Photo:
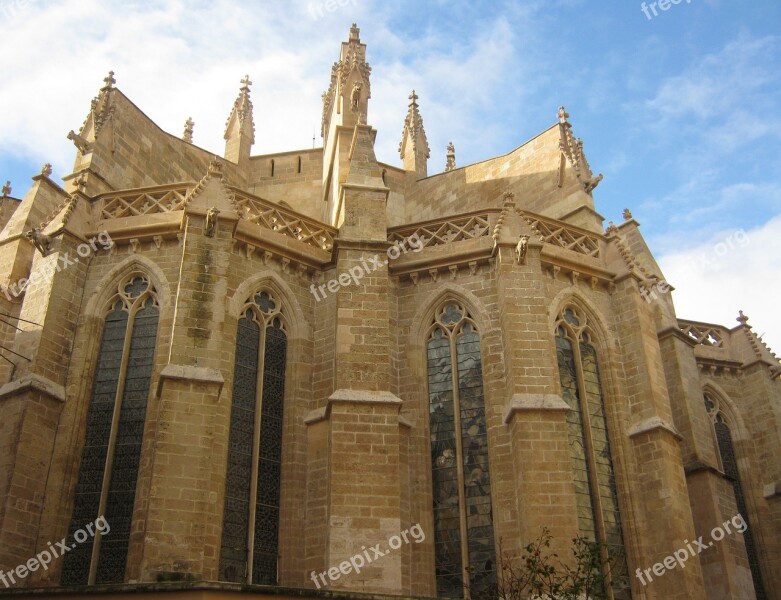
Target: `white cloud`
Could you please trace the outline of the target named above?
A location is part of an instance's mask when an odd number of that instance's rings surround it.
[[[677,315],[682,318],[719,324],[733,328],[740,309],[751,318],[750,322],[758,336],[766,332],[764,339],[776,353],[781,354],[781,314],[778,309],[781,296],[781,215],[761,226],[750,230],[726,230],[715,236],[708,242],[682,251],[662,255],[658,260],[667,281],[677,289],[673,293]]]

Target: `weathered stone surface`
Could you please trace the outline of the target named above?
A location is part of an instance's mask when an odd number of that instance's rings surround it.
[[[563,108],[554,124],[506,155],[428,175],[429,150],[416,94],[404,122],[400,167],[377,161],[369,112],[371,72],[355,25],[334,67],[323,113],[324,147],[250,156],[255,132],[247,77],[226,122],[226,156],[218,160],[192,143],[192,131],[183,139],[160,130],[107,78],[82,129],[73,136],[79,151],[63,190],[40,174],[21,201],[4,196],[0,205],[0,281],[6,290],[24,278],[33,282],[0,295],[2,354],[0,369],[0,569],[9,572],[69,532],[106,314],[122,299],[122,284],[141,276],[152,286],[159,315],[124,582],[152,596],[176,589],[179,597],[226,597],[241,586],[218,583],[226,483],[239,321],[262,291],[272,296],[287,342],[282,438],[278,584],[308,593],[316,587],[313,577],[419,523],[426,541],[403,545],[356,574],[339,576],[326,589],[412,596],[436,596],[432,461],[427,344],[436,318],[449,302],[464,307],[480,340],[494,535],[511,558],[547,526],[560,556],[569,556],[578,521],[569,406],[562,391],[555,338],[563,309],[574,307],[588,319],[587,337],[595,348],[633,598],[753,598],[745,539],[737,533],[645,586],[634,576],[735,516],[738,503],[715,438],[713,419],[723,418],[730,428],[767,597],[778,597],[781,581],[781,366],[741,315],[735,328],[678,319],[668,293],[642,294],[664,278],[631,215],[605,232],[592,195],[602,176],[592,173]],[[56,561],[15,586],[58,586],[63,561]],[[24,235],[36,228],[50,237],[45,256]],[[83,250],[102,231],[114,237],[114,244]],[[718,416],[705,410],[703,393],[719,401]]]

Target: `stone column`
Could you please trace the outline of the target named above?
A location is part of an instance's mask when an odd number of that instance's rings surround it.
[[[555,383],[558,377],[552,333],[549,329],[549,303],[543,292],[540,256],[542,243],[517,212],[512,194],[505,195],[503,209],[495,235],[496,281],[503,349],[507,398],[504,419],[510,433],[513,469],[509,474],[519,511],[516,524],[507,523],[495,534],[502,537],[503,551],[519,556],[524,546],[538,537],[545,526],[552,534],[552,550],[564,557],[570,557],[571,540],[578,532],[566,418],[570,408],[556,392]],[[525,239],[525,247],[517,247],[522,235]],[[501,487],[501,483],[492,472],[492,480]]]

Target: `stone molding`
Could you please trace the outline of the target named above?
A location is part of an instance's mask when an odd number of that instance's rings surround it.
[[[665,431],[675,437],[678,441],[682,441],[683,437],[672,424],[668,423],[658,416],[653,416],[633,425],[628,431],[628,437],[633,438],[645,433],[649,433],[660,429]]]
[[[64,386],[56,383],[49,379],[33,373],[24,376],[20,379],[9,382],[0,387],[0,400],[18,395],[29,389],[33,389],[46,395],[53,399],[61,402],[65,402],[66,396]]]
[[[776,498],[781,497],[781,482],[773,482],[775,483],[765,484],[763,491],[764,498],[768,500],[772,498]]]
[[[514,394],[510,400],[509,407],[506,412],[504,418],[505,424],[509,424],[516,413],[534,411],[541,411],[545,412],[556,411],[567,412],[572,409],[558,394]]]
[[[224,383],[224,379],[221,372],[217,369],[175,364],[168,364],[161,371],[158,383],[157,396],[161,395],[163,384],[166,379],[187,381],[198,384],[212,384],[218,386],[218,398],[221,393]]]
[[[338,389],[328,398],[328,402],[326,406],[310,411],[306,416],[304,420],[305,424],[310,425],[320,422],[329,418],[333,406],[336,402],[371,405],[394,405],[400,407],[403,402],[400,398],[388,391],[359,390],[353,389]],[[411,423],[406,419],[400,416],[399,415],[399,423],[411,428]]]

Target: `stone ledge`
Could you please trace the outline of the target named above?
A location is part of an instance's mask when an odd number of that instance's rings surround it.
[[[174,364],[168,364],[161,371],[156,394],[160,397],[164,380],[168,379],[173,380],[181,380],[201,384],[214,384],[219,386],[218,397],[221,393],[224,383],[224,379],[221,372],[217,369]]]
[[[130,594],[146,594],[147,598],[164,600],[170,598],[200,600],[225,600],[249,596],[263,597],[268,599],[290,600],[300,598],[318,598],[334,600],[416,600],[424,598],[406,595],[395,595],[378,593],[277,586],[205,581],[193,581],[191,582],[175,582],[107,584],[99,584],[88,586],[77,586],[0,589],[0,597],[19,598],[35,598],[39,600],[47,600],[51,598],[71,598],[82,599],[87,597],[106,600],[125,599]]]
[[[765,499],[770,499],[776,497],[781,497],[781,482],[776,482],[774,483],[766,484],[763,490],[763,494]]]
[[[338,389],[328,399],[329,405],[335,402],[343,402],[367,404],[402,404],[402,400],[390,392],[386,391],[360,390],[350,389]]]
[[[694,460],[684,465],[684,472],[687,477],[694,474],[702,472],[708,472],[723,478],[725,477],[724,473],[720,471],[717,467],[704,463],[698,460]]]
[[[46,378],[36,374],[24,375],[21,379],[9,382],[0,387],[0,400],[17,395],[28,389],[33,389],[42,393],[57,401],[64,402],[66,397],[64,386],[56,383]]]
[[[328,406],[310,411],[306,416],[304,420],[305,424],[310,425],[328,419],[332,409],[333,404],[338,402],[343,403],[347,403],[371,405],[395,405],[400,406],[403,401],[395,395],[387,391],[360,390],[348,389],[338,389],[328,399]],[[411,427],[410,423],[400,415],[399,418],[399,423],[404,426]]]
[[[654,416],[633,425],[628,431],[628,437],[633,438],[645,433],[649,433],[660,429],[669,433],[679,441],[683,441],[683,437],[673,425],[668,423],[659,417],[658,416]]]
[[[539,411],[556,411],[567,412],[572,409],[559,395],[553,394],[514,394],[510,401],[510,405],[505,414],[504,420],[505,424],[509,424],[515,414],[520,412]]]

